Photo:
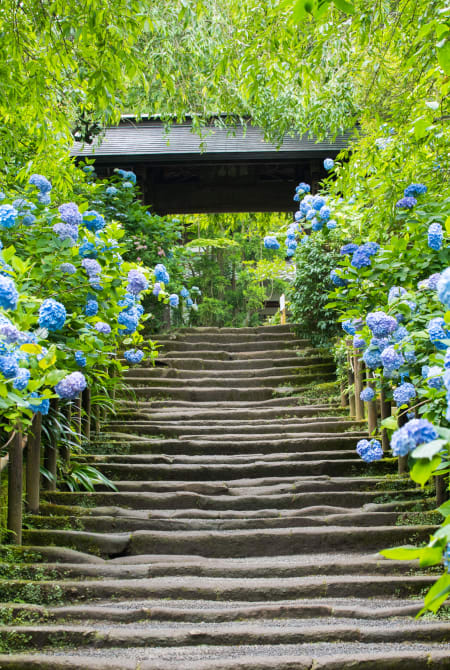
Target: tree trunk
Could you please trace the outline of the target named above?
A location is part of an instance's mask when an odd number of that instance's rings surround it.
[[[42,416],[41,412],[37,412],[34,416],[27,442],[26,482],[26,507],[27,511],[33,514],[37,514],[39,510],[40,494],[40,465]]]
[[[13,438],[9,451],[8,478],[8,505],[7,528],[9,532],[9,542],[20,546],[22,542],[22,505],[23,483],[23,462],[22,439],[21,431],[17,430]]]

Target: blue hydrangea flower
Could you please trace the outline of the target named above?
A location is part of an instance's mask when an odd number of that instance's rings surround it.
[[[393,398],[397,406],[399,407],[408,403],[412,398],[416,397],[416,390],[413,384],[405,382],[393,390]]]
[[[72,202],[61,204],[58,210],[61,218],[64,223],[71,225],[80,225],[82,222],[82,216],[76,204]]]
[[[356,331],[356,327],[353,320],[349,319],[344,321],[341,324],[342,328],[347,334],[351,335],[355,335]]]
[[[401,457],[406,455],[416,447],[415,441],[409,432],[405,425],[393,433],[391,441],[391,446],[394,457]]]
[[[97,314],[99,306],[97,301],[94,299],[88,299],[84,308],[84,313],[89,317],[95,316]]]
[[[449,347],[446,352],[444,359],[444,368],[446,369],[450,369],[450,347]]]
[[[408,330],[403,326],[399,326],[392,334],[392,336],[395,342],[400,342],[409,336]]]
[[[127,189],[133,189],[134,185],[129,181],[124,181],[122,184],[122,188]]]
[[[441,276],[441,273],[433,273],[427,280],[427,285],[429,289],[433,290],[437,290],[438,283]]]
[[[74,225],[67,224],[59,222],[52,227],[53,231],[57,234],[62,241],[67,239],[74,243],[78,240],[78,236],[79,232],[78,226]]]
[[[38,195],[38,201],[43,205],[49,205],[51,202],[51,198],[49,194],[50,193],[45,193],[39,192]]]
[[[404,197],[408,197],[425,194],[427,191],[427,186],[423,184],[419,183],[415,183],[417,184],[412,184],[405,188],[404,193]]]
[[[30,371],[25,368],[19,368],[18,374],[14,377],[13,382],[13,387],[17,390],[21,390],[19,391],[25,390],[28,385],[31,375]]]
[[[396,319],[382,311],[376,311],[368,314],[366,318],[366,322],[374,336],[383,338],[388,336],[396,330],[398,326]]]
[[[445,327],[445,320],[441,317],[437,317],[432,319],[431,319],[427,326],[427,330],[429,334],[430,341],[434,344],[437,349],[443,350],[447,348],[447,345],[440,341],[449,338],[449,334]]]
[[[122,307],[131,307],[135,305],[136,299],[136,297],[130,293],[126,293],[124,297],[124,298],[119,301],[118,300],[118,305]]]
[[[6,310],[15,310],[17,306],[19,295],[13,280],[9,277],[4,276],[0,275],[0,307]]]
[[[90,165],[86,165],[82,167],[83,172],[84,172],[88,175],[90,175],[94,173],[94,166]]]
[[[142,360],[144,356],[144,352],[142,350],[138,350],[134,349],[135,350],[128,350],[124,352],[124,356],[126,360],[130,363],[135,364],[139,364]]]
[[[19,372],[18,364],[16,358],[11,354],[6,354],[4,355],[0,355],[0,372],[4,378],[9,379],[13,378],[17,376]]]
[[[352,255],[351,265],[357,269],[361,269],[366,267],[370,267],[371,263],[371,255],[367,251],[362,248],[364,247],[359,247]]]
[[[328,171],[332,170],[334,166],[334,160],[330,158],[326,158],[323,163],[325,169]]]
[[[87,362],[85,356],[82,351],[78,350],[76,350],[74,355],[76,363],[81,367],[85,367]]]
[[[416,205],[417,205],[417,201],[416,198],[409,196],[411,197],[404,197],[400,199],[396,202],[396,208],[411,209]]]
[[[375,396],[375,394],[374,390],[370,387],[366,387],[361,391],[360,396],[361,401],[369,402],[373,400]]]
[[[318,212],[325,204],[326,206],[326,202],[325,198],[319,195],[317,195],[312,197],[311,204],[312,208]]]
[[[400,298],[406,293],[406,289],[402,287],[396,286],[394,286],[390,288],[388,296],[388,303],[390,304],[396,300]]]
[[[309,208],[305,216],[305,218],[309,221],[315,221],[316,219],[316,212],[313,208]]]
[[[186,300],[186,305],[188,308],[192,308],[194,303],[193,302],[193,301],[189,296]]]
[[[118,190],[117,188],[113,186],[108,186],[110,187],[107,187],[105,192],[107,196],[112,197],[118,194]]]
[[[413,419],[404,426],[414,440],[417,446],[421,444],[430,442],[438,438],[438,433],[432,424],[427,419]]]
[[[363,349],[367,346],[366,342],[363,338],[358,335],[355,334],[353,338],[353,347],[359,349]]]
[[[163,282],[161,283],[168,284],[169,282],[169,275],[164,265],[162,264],[157,264],[155,267],[154,271],[155,279],[159,282]]]
[[[333,284],[339,287],[343,287],[347,286],[348,282],[346,279],[342,278],[337,274],[336,270],[332,269],[330,273],[330,278]]]
[[[29,184],[33,185],[43,194],[47,194],[52,190],[52,186],[48,179],[42,175],[36,174],[32,174],[29,180]]]
[[[324,205],[319,211],[320,220],[321,219],[326,221],[330,218],[331,214],[331,210],[328,206]]]
[[[61,329],[65,322],[67,314],[64,305],[51,298],[44,300],[39,310],[39,324],[41,328],[45,328],[50,331],[56,331]]]
[[[439,389],[443,386],[443,370],[438,366],[431,366],[428,371],[428,376],[429,378],[427,382],[428,386],[432,388]]]
[[[416,355],[414,350],[410,349],[411,350],[406,350],[403,355],[404,355],[405,361],[410,364],[412,364],[416,362]]]
[[[174,294],[171,294],[169,297],[169,303],[171,307],[176,308],[178,307],[179,303],[179,299],[178,295]]]
[[[184,287],[183,286],[180,292],[180,296],[185,299],[189,297],[189,291]]]
[[[351,255],[358,250],[358,245],[353,243],[349,243],[341,247],[340,251],[340,255]]]
[[[16,342],[19,337],[19,330],[11,323],[5,319],[3,322],[3,318],[0,324],[0,334],[5,341],[10,344]]]
[[[127,291],[132,294],[135,295],[139,294],[142,291],[147,289],[148,285],[148,281],[141,271],[135,269],[131,269],[128,274],[128,282]]]
[[[122,326],[125,328],[120,330],[125,333],[130,334],[136,331],[139,321],[139,314],[135,306],[121,311],[118,316],[118,323]]]
[[[136,184],[136,179],[137,181],[136,174],[132,171],[126,171],[122,169],[115,169],[115,171],[123,180],[131,182],[133,185]]]
[[[270,249],[278,250],[280,247],[280,245],[275,236],[265,236],[264,239],[264,244],[265,248]],[[155,278],[159,279],[159,276]]]
[[[81,263],[82,266],[86,272],[89,277],[98,276],[101,272],[101,265],[97,260],[88,258],[84,258]]]
[[[111,327],[107,323],[99,321],[95,324],[95,328],[99,333],[107,335],[111,333]]]
[[[90,242],[85,238],[84,238],[83,242],[79,248],[79,255],[83,258],[88,258],[86,257],[95,258],[98,256],[98,252],[94,244]]]
[[[300,182],[296,188],[296,192],[299,193],[305,194],[310,192],[310,185],[304,182]]]
[[[378,243],[369,241],[365,243],[359,247],[359,250],[369,255],[370,256],[376,255],[380,249],[380,245]]]
[[[0,226],[3,228],[8,229],[12,228],[15,224],[18,216],[18,211],[11,205],[5,204],[7,205],[0,205]]]
[[[82,219],[83,224],[92,232],[97,232],[101,230],[105,227],[106,223],[103,216],[94,210],[84,212]]]
[[[330,219],[326,224],[327,229],[332,230],[337,228],[337,223],[334,219]]]
[[[380,350],[376,347],[370,347],[363,353],[363,359],[366,365],[370,369],[375,369],[381,367],[381,354]]]
[[[371,462],[379,460],[383,458],[383,453],[381,445],[379,441],[374,439],[370,440],[362,439],[357,444],[356,451],[359,456],[366,462]]]
[[[153,287],[152,293],[154,296],[158,296],[161,290],[161,286],[160,283],[156,282]]]
[[[443,553],[443,563],[445,568],[446,568],[448,573],[450,573],[450,542],[449,542],[446,547],[446,548]]]
[[[76,274],[76,267],[71,263],[62,263],[59,268],[60,272],[71,275]]]
[[[428,246],[432,249],[438,251],[442,248],[443,238],[443,231],[442,226],[438,223],[432,223],[428,229]]]
[[[28,402],[28,408],[34,413],[40,412],[43,415],[47,415],[49,411],[49,405],[50,407],[49,399],[40,397],[37,392],[32,392],[29,397],[30,399]],[[32,403],[31,399],[35,399]]]
[[[71,400],[77,398],[82,391],[86,389],[87,383],[83,374],[77,371],[69,374],[60,381],[55,387],[55,391],[60,398]]]
[[[442,273],[437,283],[437,294],[440,301],[448,308],[450,308],[450,267],[447,267]]]
[[[404,359],[402,354],[394,348],[391,344],[390,346],[386,347],[381,354],[381,361],[384,367],[391,370],[395,370],[399,368],[404,363]]]

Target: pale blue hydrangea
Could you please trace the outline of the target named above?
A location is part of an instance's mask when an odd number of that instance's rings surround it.
[[[130,363],[134,364],[138,364],[142,361],[144,356],[144,352],[142,350],[138,350],[134,349],[135,350],[128,350],[124,352],[124,356],[126,360]]]
[[[95,328],[99,333],[107,335],[111,333],[111,327],[107,323],[100,321],[95,324]]]
[[[15,224],[18,216],[18,211],[11,205],[5,204],[7,205],[0,205],[0,226],[3,228],[8,229],[12,228]]]
[[[312,208],[318,212],[325,204],[326,206],[326,201],[324,197],[319,195],[315,195],[317,196],[313,196],[311,203]]]
[[[155,279],[159,282],[163,282],[161,283],[168,284],[169,282],[169,275],[164,265],[162,264],[157,264],[155,267],[154,271]]]
[[[429,378],[427,382],[428,386],[432,388],[439,389],[443,386],[443,370],[438,366],[431,366],[428,371],[428,376]]]
[[[123,180],[131,182],[133,185],[136,184],[137,179],[136,174],[132,171],[126,171],[122,169],[115,169],[115,171]]]
[[[124,181],[122,184],[122,188],[127,189],[133,189],[134,187],[133,183],[132,183],[129,181]]]
[[[370,369],[375,369],[381,367],[381,354],[380,350],[376,347],[370,347],[363,353],[363,359],[366,365]]]
[[[0,275],[0,307],[6,310],[15,310],[17,306],[19,295],[13,280],[9,277],[4,276]]]
[[[62,273],[71,275],[76,274],[76,267],[71,263],[64,263],[60,265],[59,269]]]
[[[78,226],[59,222],[53,225],[52,229],[58,236],[61,241],[68,239],[73,243],[77,242],[78,238],[79,232]]]
[[[375,439],[368,440],[364,439],[358,442],[356,447],[356,451],[359,456],[366,462],[373,462],[379,460],[383,458],[383,453],[381,445],[379,441]]]
[[[169,303],[172,308],[177,308],[179,304],[179,298],[177,294],[171,294],[169,297]]]
[[[413,419],[404,426],[414,440],[417,445],[430,442],[438,438],[438,433],[432,424],[427,419]]]
[[[275,236],[265,236],[264,239],[264,244],[265,248],[270,249],[278,250],[280,247],[280,245]],[[159,276],[155,278],[159,279]]]
[[[33,185],[43,194],[47,194],[52,190],[52,186],[48,179],[42,175],[36,174],[32,174],[29,180],[29,184]]]
[[[432,249],[438,251],[442,248],[443,238],[443,231],[442,226],[438,223],[432,223],[428,229],[428,246]]]
[[[0,372],[4,378],[9,379],[13,378],[17,376],[19,372],[18,364],[16,358],[11,354],[0,355]]]
[[[373,400],[375,396],[375,394],[374,390],[370,387],[366,387],[361,391],[360,395],[360,399],[365,402],[369,402]]]
[[[331,214],[331,210],[328,206],[324,205],[319,211],[320,220],[321,219],[326,221],[330,219]]]
[[[189,292],[187,288],[183,286],[181,290],[180,291],[180,296],[185,299],[189,297]]]
[[[388,304],[390,304],[396,300],[397,300],[403,296],[408,291],[402,287],[396,286],[394,286],[390,288],[388,296]]]
[[[135,295],[139,294],[142,291],[146,290],[148,286],[148,281],[141,271],[133,269],[128,272],[128,282],[127,291],[132,294]]]
[[[94,299],[88,299],[84,308],[84,312],[86,316],[90,317],[95,316],[98,312],[99,307],[98,302]]]
[[[55,387],[55,391],[60,398],[70,400],[76,399],[79,395],[87,386],[86,380],[83,374],[77,371],[69,374],[60,381]]]
[[[355,334],[353,338],[353,347],[359,349],[364,349],[367,345],[365,340],[360,336]]]
[[[83,352],[79,350],[77,350],[74,355],[76,363],[81,367],[85,367],[87,362],[86,358]]]
[[[416,390],[413,384],[405,382],[393,390],[393,398],[396,403],[398,407],[409,403],[409,401],[416,397]]]
[[[383,338],[388,336],[396,330],[398,326],[396,319],[382,311],[376,311],[368,314],[366,318],[366,322],[374,336]]]
[[[38,193],[38,200],[40,204],[45,205],[49,205],[51,202],[51,198],[49,193],[40,193],[42,192]]]
[[[14,377],[13,382],[13,387],[17,390],[21,390],[19,391],[25,390],[28,385],[31,375],[30,371],[25,368],[19,368],[18,374]]]
[[[405,425],[393,433],[391,440],[391,447],[394,457],[401,457],[405,456],[416,447],[416,444]]]
[[[403,355],[404,355],[405,361],[409,364],[414,364],[416,361],[416,355],[414,349],[410,349],[405,351]]]
[[[76,204],[72,202],[61,204],[58,209],[60,216],[63,222],[70,225],[74,225],[79,226],[82,222],[82,216]]]
[[[444,270],[439,279],[437,283],[437,294],[440,301],[450,310],[450,266]]]
[[[121,311],[118,316],[118,323],[125,328],[120,330],[126,334],[130,334],[136,331],[139,321],[139,314],[135,306]]]
[[[326,224],[327,229],[332,230],[337,228],[337,223],[334,219],[330,219]]]
[[[447,345],[441,342],[449,337],[449,333],[445,327],[445,320],[441,317],[437,317],[430,320],[427,327],[427,330],[429,334],[430,341],[434,344],[436,348],[442,350],[447,349]]]
[[[429,289],[433,290],[437,290],[438,283],[441,276],[441,273],[433,273],[427,280],[427,284]]]
[[[326,158],[323,163],[325,170],[329,171],[333,169],[334,165],[334,160],[330,158]]]
[[[305,194],[310,192],[310,185],[304,182],[300,182],[296,188],[296,192],[298,193]]]
[[[381,361],[384,367],[391,370],[397,370],[404,363],[404,359],[401,352],[397,351],[393,345],[390,345],[383,350],[381,354]]]
[[[61,329],[64,325],[67,315],[65,306],[61,303],[51,298],[44,300],[39,310],[39,325],[41,328],[45,328],[50,331],[56,331]]]
[[[152,293],[154,296],[158,296],[161,291],[161,287],[160,283],[156,282],[153,287]]]
[[[110,187],[107,187],[105,192],[107,196],[112,197],[113,197],[118,194],[118,190],[117,188],[113,186],[108,186]]]
[[[94,210],[84,212],[82,219],[83,224],[92,232],[97,232],[101,230],[105,227],[106,223],[103,216]]]
[[[392,333],[392,337],[397,344],[409,336],[409,332],[404,326],[400,326]]]
[[[81,263],[82,266],[89,278],[90,277],[94,277],[98,276],[101,272],[101,265],[97,260],[88,258],[84,258]]]
[[[29,397],[28,408],[34,413],[40,412],[43,415],[48,415],[50,403],[48,398],[43,398],[36,392],[32,392]]]
[[[306,220],[311,221],[316,220],[316,212],[313,208],[309,208],[305,216]]]

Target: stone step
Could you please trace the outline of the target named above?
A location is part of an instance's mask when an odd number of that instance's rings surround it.
[[[299,375],[269,376],[243,378],[222,376],[223,377],[195,377],[191,378],[187,376],[182,378],[162,377],[148,377],[133,375],[134,370],[130,370],[126,380],[127,385],[136,386],[146,386],[150,388],[156,387],[181,388],[188,386],[201,389],[207,387],[229,389],[248,389],[264,387],[270,387],[275,392],[278,386],[285,386],[289,385],[299,387],[308,385],[315,381],[319,380],[323,382],[332,381],[335,379],[334,371],[327,372],[319,370],[316,372],[306,372]]]
[[[196,356],[200,352],[204,351],[215,352],[231,352],[240,354],[248,352],[265,352],[283,350],[293,350],[305,348],[310,346],[310,341],[303,339],[297,339],[293,337],[285,339],[258,339],[255,341],[231,342],[226,338],[222,341],[211,341],[207,336],[195,342],[189,342],[185,340],[175,340],[159,338],[158,343],[164,353],[169,352],[183,352],[185,356],[192,352],[196,352]]]
[[[248,334],[252,335],[267,334],[275,334],[282,333],[289,334],[295,331],[295,325],[291,324],[276,324],[278,325],[247,327],[225,327],[221,328],[217,327],[183,327],[178,329],[177,333],[180,335],[184,335],[188,336],[193,335],[213,334],[234,335]]]
[[[88,553],[92,553],[105,557],[151,553],[157,548],[159,553],[176,554],[195,554],[208,557],[227,558],[251,556],[291,555],[329,550],[336,550],[344,546],[348,552],[375,551],[383,547],[407,544],[413,534],[417,543],[427,541],[434,528],[430,526],[385,527],[327,526],[327,533],[320,527],[258,530],[200,531],[151,531],[139,530],[132,533],[99,533],[71,530],[29,529],[24,531],[24,544],[67,546]]]
[[[193,370],[187,369],[181,370],[177,368],[160,365],[153,367],[134,367],[126,370],[124,374],[125,378],[141,377],[147,379],[156,378],[175,379],[179,380],[203,378],[220,379],[225,377],[231,379],[245,379],[277,377],[283,378],[284,376],[297,375],[301,375],[314,372],[335,373],[335,365],[333,361],[312,363],[307,359],[298,359],[293,366],[280,367],[271,367],[244,369],[240,367],[236,369],[199,369]]]
[[[169,353],[172,360],[180,359],[185,360],[193,358],[208,361],[233,361],[240,362],[241,360],[250,361],[254,359],[268,361],[271,366],[276,364],[273,362],[277,359],[286,359],[286,357],[294,357],[298,352],[299,358],[303,353],[307,353],[311,350],[308,348],[302,348],[296,349],[291,346],[277,349],[272,348],[268,349],[255,349],[249,345],[248,349],[244,351],[217,350],[206,347],[201,349],[197,347],[189,351],[184,350],[170,349],[170,351],[162,350],[163,358]]]
[[[291,367],[293,368],[324,363],[329,363],[329,358],[323,355],[319,355],[314,349],[305,348],[297,352],[290,352],[283,349],[283,355],[278,357],[263,357],[259,358],[254,356],[247,358],[239,357],[239,359],[227,357],[223,357],[214,359],[197,358],[196,352],[192,352],[191,356],[187,358],[173,357],[169,354],[165,355],[161,354],[156,360],[155,365],[156,369],[172,368],[182,372],[186,370],[198,371],[202,370],[216,372],[228,370],[230,372],[258,371],[258,369],[287,368]]]
[[[196,402],[172,399],[158,400],[140,400],[118,399],[118,407],[141,407],[147,409],[156,409],[170,411],[182,408],[192,411],[206,411],[214,409],[227,411],[236,410],[253,410],[258,413],[268,409],[277,409],[282,410],[286,408],[313,410],[322,408],[328,411],[330,407],[336,406],[336,402],[327,402],[322,399],[319,401],[307,404],[300,402],[298,397],[278,397],[267,400],[255,401],[238,400],[232,401],[205,401],[200,407]],[[337,385],[333,382],[331,386],[337,389]]]
[[[260,410],[247,408],[240,409],[233,404],[227,408],[222,404],[217,403],[217,409],[202,408],[208,403],[197,404],[191,403],[182,403],[174,405],[166,401],[157,406],[156,411],[150,407],[153,403],[142,402],[138,404],[129,402],[125,405],[121,404],[123,409],[118,411],[118,418],[126,417],[128,412],[132,412],[131,416],[142,414],[146,416],[150,416],[155,423],[164,422],[194,422],[200,420],[204,422],[226,421],[234,424],[235,421],[253,421],[257,424],[260,416],[261,423],[265,421],[269,422],[271,418],[275,421],[293,419],[297,417],[320,417],[329,415],[337,411],[344,411],[335,405],[315,406],[304,407],[297,404],[297,399],[291,399],[291,405],[284,404],[278,407],[269,406]],[[348,418],[348,412],[344,415]],[[141,407],[141,409],[131,409]]]
[[[188,400],[191,402],[198,402],[218,400],[220,401],[229,400],[237,401],[241,400],[255,401],[272,399],[276,389],[269,387],[239,388],[229,388],[217,386],[211,387],[178,386],[174,387],[165,385],[157,386],[133,386],[129,385],[125,390],[121,391],[120,395],[128,395],[131,393],[139,398],[143,397],[164,398]],[[290,387],[290,394],[297,392],[301,392],[303,388]]]
[[[159,434],[176,436],[180,439],[189,440],[207,438],[216,439],[217,435],[225,441],[229,439],[250,440],[266,440],[267,435],[282,436],[286,439],[295,439],[302,436],[304,432],[317,436],[324,434],[331,434],[351,431],[357,435],[361,433],[366,434],[364,429],[366,425],[365,421],[353,421],[335,417],[321,418],[299,422],[292,422],[287,423],[275,421],[260,426],[255,422],[243,425],[235,421],[232,426],[219,423],[209,425],[199,424],[180,425],[176,423],[157,423],[136,417],[132,420],[112,421],[104,427],[110,433],[127,431],[132,427],[138,434]]]
[[[344,429],[354,426],[360,428],[366,425],[365,421],[353,421],[346,416],[338,415],[330,415],[312,416],[266,419],[243,419],[239,420],[233,419],[208,419],[196,420],[192,417],[189,421],[180,426],[179,418],[155,421],[151,412],[138,411],[130,413],[123,412],[104,428],[105,433],[100,433],[97,440],[100,445],[102,439],[106,439],[107,435],[114,432],[111,427],[118,423],[126,424],[132,421],[147,425],[155,430],[157,434],[172,435],[183,435],[187,430],[194,431],[198,434],[204,432],[208,434],[221,433],[231,434],[254,433],[259,434],[285,432],[296,432],[297,428],[301,429],[306,426],[311,426],[319,432],[323,432],[322,428],[325,424],[327,432],[335,427]]]

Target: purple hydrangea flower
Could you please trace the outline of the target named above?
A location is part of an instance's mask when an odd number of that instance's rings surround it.
[[[129,271],[127,278],[128,278],[128,282],[127,291],[132,294],[135,295],[139,294],[142,291],[147,289],[148,285],[148,281],[141,271],[133,269]]]
[[[64,223],[58,223],[53,226],[53,230],[59,237],[62,241],[67,239],[74,243],[78,240],[78,235],[79,233],[78,226]]]
[[[45,328],[50,331],[56,331],[61,329],[65,322],[67,314],[64,305],[51,298],[44,300],[39,310],[39,324],[41,328]]]
[[[89,277],[97,277],[101,272],[101,266],[97,260],[88,258],[84,258],[81,263],[82,267],[84,268],[86,272]]]
[[[19,331],[14,325],[9,322],[4,321],[6,322],[0,323],[0,334],[7,343],[13,343],[17,341],[19,337]]]
[[[383,338],[388,336],[396,330],[398,325],[396,319],[389,315],[388,315],[381,311],[369,313],[366,318],[366,322],[374,336]]]
[[[438,283],[441,276],[441,273],[434,273],[427,279],[428,288],[432,290],[437,290]]]
[[[319,217],[324,221],[330,220],[329,219],[331,215],[331,210],[328,206],[324,205],[319,211]]]
[[[310,185],[304,182],[300,182],[296,188],[296,192],[299,193],[305,194],[310,192]]]
[[[87,383],[85,377],[81,372],[73,372],[62,379],[55,387],[55,391],[60,398],[71,400],[77,398],[82,391],[86,389]]]
[[[61,205],[58,209],[61,218],[64,223],[71,225],[80,225],[82,222],[82,216],[76,204],[72,202],[70,202]]]
[[[141,350],[128,350],[124,352],[124,356],[126,360],[130,363],[135,364],[139,364],[142,360],[144,356],[144,352]]]
[[[356,334],[355,334],[353,338],[353,347],[359,349],[363,349],[367,346],[366,342],[363,338]]]
[[[417,201],[416,198],[409,196],[411,197],[404,197],[398,200],[396,204],[396,208],[411,209],[416,205],[417,205]]]
[[[153,288],[152,292],[154,296],[158,296],[161,290],[161,286],[160,283],[156,282],[153,287]]]
[[[99,333],[107,335],[111,333],[111,327],[107,323],[99,321],[95,324],[95,328]]]

